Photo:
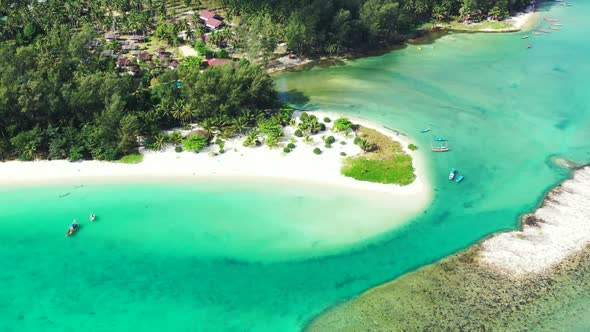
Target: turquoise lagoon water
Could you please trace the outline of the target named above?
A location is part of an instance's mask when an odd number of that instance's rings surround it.
[[[516,227],[519,214],[533,209],[545,191],[569,175],[551,163],[551,157],[560,156],[582,163],[590,162],[590,44],[588,39],[590,3],[575,0],[573,7],[545,6],[546,15],[560,19],[563,30],[522,40],[519,34],[450,34],[429,45],[414,45],[397,52],[350,62],[346,65],[277,75],[275,80],[284,97],[306,107],[367,118],[411,135],[425,152],[436,196],[426,212],[376,239],[344,248],[335,248],[340,233],[358,223],[388,218],[395,214],[386,201],[363,193],[344,193],[337,189],[251,182],[241,183],[223,182],[97,185],[4,189],[0,190],[0,331],[90,330],[94,331],[163,330],[186,331],[298,331],[317,313],[362,291],[466,247],[491,233]],[[64,239],[65,226],[73,216],[85,220],[91,211],[101,213],[96,224],[84,223],[76,237]],[[447,137],[453,150],[443,155],[427,152],[432,135]],[[460,185],[445,180],[452,166],[466,176]],[[429,134],[418,133],[424,126],[433,128]]]

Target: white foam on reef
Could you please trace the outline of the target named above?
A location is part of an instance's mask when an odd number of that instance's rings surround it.
[[[590,242],[590,166],[575,171],[573,178],[565,181],[559,186],[549,192],[542,204],[534,213],[524,216],[522,230],[498,234],[483,242],[480,254],[480,262],[500,271],[515,276],[521,276],[532,273],[541,273],[546,272],[567,257],[585,248]]]

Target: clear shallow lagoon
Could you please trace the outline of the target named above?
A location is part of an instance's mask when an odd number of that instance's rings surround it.
[[[445,154],[427,154],[435,191],[434,201],[424,214],[369,243],[334,252],[334,248],[303,236],[305,227],[333,227],[333,237],[337,239],[343,228],[355,222],[375,221],[395,214],[384,201],[366,196],[299,186],[295,190],[280,184],[234,184],[226,182],[192,185],[91,185],[0,190],[0,330],[25,331],[84,329],[92,331],[163,330],[188,331],[250,330],[265,331],[296,331],[322,310],[364,290],[465,247],[492,232],[515,227],[518,215],[533,208],[546,190],[569,175],[550,163],[551,156],[560,156],[580,162],[590,162],[590,71],[588,38],[590,3],[575,0],[572,7],[552,6],[548,15],[560,19],[563,30],[522,40],[519,34],[457,34],[446,36],[430,45],[413,46],[386,55],[358,60],[343,66],[276,75],[277,86],[290,98],[306,107],[364,117],[410,134],[426,150],[433,135],[448,137],[453,151]],[[95,226],[85,222],[75,238],[64,239],[67,224],[74,215],[85,221],[91,211],[101,214]],[[452,166],[465,175],[465,181],[459,185],[445,180]],[[431,133],[418,134],[423,127],[432,127]]]

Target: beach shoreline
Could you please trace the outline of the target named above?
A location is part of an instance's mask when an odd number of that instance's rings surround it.
[[[324,148],[320,135],[314,136],[315,141],[311,144],[296,142],[297,148],[288,154],[283,153],[281,148],[271,149],[265,146],[255,147],[242,147],[243,137],[225,140],[225,153],[219,155],[217,146],[213,144],[204,151],[199,153],[186,152],[176,153],[172,145],[159,152],[141,150],[145,160],[138,164],[126,164],[114,162],[92,161],[71,162],[63,160],[41,160],[29,162],[11,161],[0,163],[0,188],[52,184],[77,184],[87,182],[119,183],[124,182],[201,180],[224,179],[254,181],[258,179],[293,181],[383,193],[409,197],[420,201],[424,207],[431,199],[431,188],[425,177],[425,166],[422,152],[409,150],[407,147],[411,142],[409,138],[365,120],[350,118],[353,122],[369,128],[375,129],[401,143],[405,152],[412,156],[416,179],[411,184],[404,186],[358,181],[344,176],[340,171],[344,157],[339,154],[344,151],[348,156],[360,155],[361,151],[353,142],[353,138],[329,132],[325,135],[334,135],[338,141],[346,141],[346,145],[334,144],[332,149]],[[339,115],[322,112],[309,112],[321,119],[327,116],[335,120]],[[294,128],[286,127],[286,145],[293,136]],[[315,155],[312,150],[316,147],[322,148],[323,154]]]

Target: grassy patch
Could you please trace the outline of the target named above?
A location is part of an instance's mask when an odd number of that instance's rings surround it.
[[[361,127],[359,129],[361,138],[378,146],[375,151],[358,156],[345,159],[342,169],[342,173],[346,176],[351,177],[357,180],[389,184],[395,184],[406,185],[412,183],[415,179],[414,169],[412,165],[412,158],[404,152],[400,144],[387,136],[375,130]]]
[[[121,157],[117,162],[121,163],[130,164],[137,164],[142,162],[144,158],[144,155],[139,153],[134,153]]]
[[[458,21],[454,21],[446,24],[443,24],[444,28],[460,31],[470,31],[493,30],[499,30],[510,29],[514,27],[507,21],[485,21],[468,25]]]

